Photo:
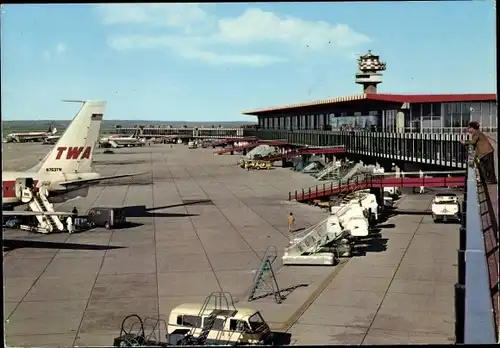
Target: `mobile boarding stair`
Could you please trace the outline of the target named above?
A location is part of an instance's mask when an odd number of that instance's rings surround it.
[[[281,295],[282,290],[280,290],[272,264],[277,258],[277,251],[275,246],[271,245],[266,250],[259,266],[254,277],[251,290],[248,299],[249,302],[272,295],[274,296],[276,303],[281,304],[285,298],[285,297]]]
[[[333,161],[328,164],[319,172],[314,175],[316,179],[321,180],[326,180],[330,179],[331,180],[340,179],[347,180],[356,174],[363,165],[362,163],[350,164],[348,168],[343,168],[339,161]]]
[[[198,317],[204,317],[200,334],[195,335],[195,331],[200,329],[194,328],[181,340],[180,345],[203,345],[210,343],[217,345],[228,345],[232,338],[228,337],[226,341],[222,342],[220,335],[223,330],[217,329],[217,335],[209,340],[209,336],[216,323],[216,320],[221,316],[225,318],[219,325],[224,328],[226,321],[233,317],[238,312],[235,306],[233,298],[231,294],[227,292],[214,292],[206,298],[201,308]],[[209,315],[205,316],[207,312]]]
[[[37,232],[44,233],[49,233],[57,231],[65,231],[65,227],[64,225],[57,215],[48,215],[42,214],[47,212],[55,212],[53,205],[48,200],[48,190],[43,186],[36,190],[33,186],[33,180],[28,178],[16,179],[15,192],[16,190],[16,197],[20,198],[22,203],[28,204],[31,211],[36,212],[40,212],[41,214],[35,215],[38,222]],[[21,225],[22,229],[32,230],[30,226]]]
[[[356,238],[369,236],[369,222],[359,201],[354,200],[350,202],[337,207],[332,207],[332,212],[330,216],[316,225],[306,230],[291,240],[290,246],[286,248],[282,259],[284,265],[335,265],[340,256],[350,256],[353,242]]]
[[[308,164],[302,169],[302,173],[313,175],[315,175],[325,168],[326,164],[323,160],[322,158],[318,158],[312,157],[309,164]]]
[[[340,162],[338,161],[333,161],[329,163],[322,169],[322,170],[312,175],[316,178],[316,179],[321,180],[325,179],[328,176],[334,175],[335,172],[338,172],[338,168],[340,167]]]

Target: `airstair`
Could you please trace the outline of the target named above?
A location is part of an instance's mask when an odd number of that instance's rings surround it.
[[[275,148],[269,145],[263,144],[264,145],[260,145],[249,151],[245,157],[247,159],[256,159],[256,157],[266,157],[271,156],[276,154],[277,152]]]
[[[113,140],[108,140],[108,145],[113,148],[119,148],[120,146]]]
[[[29,205],[30,211],[42,213],[35,216],[39,224],[37,230],[42,233],[50,233],[56,231],[65,231],[65,227],[57,215],[49,215],[43,214],[49,212],[55,212],[53,205],[48,200],[48,190],[43,186],[37,191],[31,187],[23,186],[20,189],[21,201]]]
[[[363,163],[357,163],[349,169],[348,172],[341,176],[342,181],[346,181],[350,179],[359,172],[362,167],[363,169]]]
[[[297,235],[291,241],[289,247],[285,248],[284,255],[282,261],[284,265],[299,265],[303,264],[312,265],[334,265],[336,261],[335,255],[325,248],[326,245],[342,237],[342,229],[336,215],[331,215],[326,219]]]
[[[223,328],[227,320],[235,315],[237,311],[231,294],[226,292],[214,292],[206,298],[202,306],[198,315],[199,317],[203,317],[203,325],[201,328],[201,332],[195,336],[195,332],[198,328],[193,328],[189,334],[183,339],[182,345],[204,345],[207,341],[211,332],[217,321],[221,316],[225,318],[219,325]],[[219,327],[217,331],[221,331]],[[206,313],[209,313],[207,317]]]
[[[370,224],[379,220],[379,208],[376,196],[373,194],[369,193],[369,190],[360,190],[362,191],[351,192],[344,195],[331,198],[330,203],[330,212],[333,214],[339,210],[343,206],[353,203],[358,203],[362,210],[365,217],[369,220]]]
[[[302,173],[314,175],[318,173],[324,168],[324,164],[319,161],[312,161],[306,166],[302,169]]]
[[[277,258],[276,246],[269,246],[266,250],[262,259],[262,261],[255,275],[248,301],[249,302],[272,295],[274,295],[276,303],[280,304],[285,299],[281,295],[281,293],[272,265]]]
[[[340,224],[343,228],[343,232],[347,234],[349,237],[354,238],[364,237],[368,236],[369,230],[369,217],[368,212],[374,208],[372,200],[375,200],[375,209],[378,207],[374,195],[366,194],[363,198],[353,199],[349,203],[339,206],[331,206],[331,213],[338,217]]]
[[[340,256],[349,256],[351,252],[351,248],[352,242],[359,238],[368,236],[369,232],[369,220],[367,212],[371,209],[377,209],[375,195],[366,194],[346,203],[331,207],[331,215],[316,225],[295,236],[290,242],[290,246],[285,249],[283,260],[283,265],[334,265]]]
[[[316,179],[321,180],[323,180],[326,176],[330,175],[336,171],[338,171],[338,169],[340,166],[340,162],[336,161],[331,161],[333,162],[328,163],[323,169],[314,175],[313,175]]]
[[[363,165],[362,163],[358,163],[354,164],[350,163],[348,167],[343,167],[339,161],[333,161],[328,164],[320,171],[314,175],[316,179],[321,180],[342,180],[346,181],[356,174]]]

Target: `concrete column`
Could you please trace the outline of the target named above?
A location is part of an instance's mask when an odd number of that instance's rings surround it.
[[[419,170],[419,176],[420,178],[424,178],[424,172],[421,170]],[[420,192],[421,194],[425,193],[425,188],[424,186],[420,186]]]
[[[400,110],[396,114],[396,132],[399,133],[404,133],[405,120],[405,116],[404,112]]]

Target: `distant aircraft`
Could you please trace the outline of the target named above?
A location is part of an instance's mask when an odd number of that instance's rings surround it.
[[[57,133],[57,129],[50,124],[48,131],[42,132],[35,132],[15,133],[11,133],[6,136],[5,141],[6,143],[15,142],[40,142],[51,136],[53,136]]]
[[[104,137],[99,140],[99,146],[102,147],[114,147],[112,148],[126,147],[145,146],[145,139],[139,137],[140,131],[138,128],[134,133],[134,134],[129,136],[123,135],[112,135],[108,137]]]
[[[63,202],[76,197],[86,197],[89,187],[101,181],[105,180],[135,176],[140,174],[128,174],[113,176],[102,176],[91,168],[94,147],[97,142],[106,105],[105,101],[83,101],[82,107],[59,139],[54,147],[41,162],[34,167],[24,172],[2,171],[3,196],[2,201],[3,208],[8,209],[24,204],[29,204],[32,212],[3,211],[3,215],[63,215],[68,213],[54,212],[51,203]]]
[[[53,145],[57,143],[57,142],[60,138],[60,136],[56,135],[52,135],[43,139],[43,144],[49,145]]]

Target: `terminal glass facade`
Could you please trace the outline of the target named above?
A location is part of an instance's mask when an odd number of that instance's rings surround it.
[[[497,101],[484,101],[482,102],[418,103],[407,104],[406,103],[399,108],[354,112],[329,112],[293,115],[263,116],[258,117],[260,128],[267,129],[298,130],[324,130],[326,125],[330,130],[343,130],[347,129],[364,130],[375,130],[389,132],[434,133],[456,133],[463,132],[465,127],[472,121],[478,121],[484,131],[493,132],[497,130]]]
[[[461,102],[439,103],[416,103],[410,105],[409,121],[406,126],[410,132],[439,133],[460,132],[472,121],[478,121],[484,131],[493,132],[497,130],[497,105],[496,101],[484,101],[482,102]]]
[[[379,127],[381,124],[380,111],[371,111],[367,113],[357,112],[351,113],[329,114],[329,124],[332,130],[341,130],[346,128],[355,129],[364,129],[368,130],[373,128],[371,127]]]

